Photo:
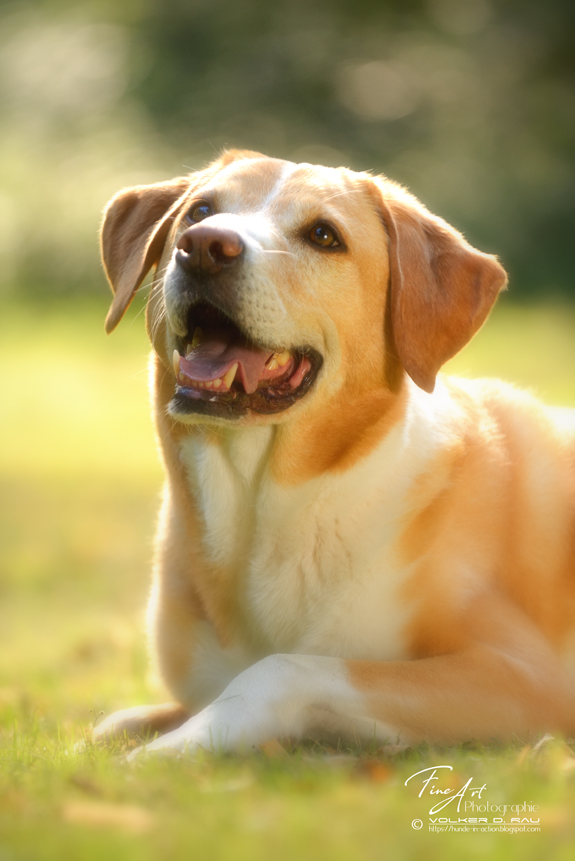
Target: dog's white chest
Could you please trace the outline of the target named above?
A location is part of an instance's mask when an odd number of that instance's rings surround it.
[[[282,652],[344,656],[348,658],[399,659],[405,656],[404,628],[411,612],[400,590],[410,572],[398,562],[392,549],[398,533],[406,471],[388,469],[389,457],[397,454],[397,440],[390,439],[388,448],[365,460],[361,466],[341,476],[328,475],[296,487],[283,487],[275,483],[263,469],[272,440],[272,428],[264,427],[215,445],[189,439],[182,443],[181,453],[204,527],[204,550],[211,561],[228,572],[237,600],[237,609],[246,638],[245,646],[255,654]],[[373,480],[374,470],[387,469],[385,487]]]

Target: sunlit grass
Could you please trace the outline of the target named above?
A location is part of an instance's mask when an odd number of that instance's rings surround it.
[[[575,837],[575,775],[571,752],[561,742],[546,744],[539,753],[525,749],[522,740],[507,748],[464,747],[446,752],[421,748],[389,759],[371,750],[325,759],[325,748],[303,747],[285,757],[201,757],[199,762],[153,762],[135,770],[127,768],[116,753],[89,748],[79,755],[72,748],[99,713],[163,696],[150,677],[142,629],[156,506],[161,479],[147,406],[146,339],[138,307],[111,338],[103,335],[103,305],[40,310],[17,306],[4,308],[0,322],[0,482],[2,514],[0,545],[0,859],[127,859],[170,858],[283,859],[302,858],[350,859],[474,857],[488,851],[494,859],[568,858],[568,842]],[[502,305],[471,345],[449,365],[453,373],[500,376],[533,390],[550,403],[575,406],[575,311],[568,307],[515,307]],[[402,784],[413,771],[438,763],[452,763],[461,786],[469,777],[488,786],[490,800],[511,803],[530,799],[541,806],[541,834],[437,834],[411,829],[411,820],[427,813],[423,799]]]
[[[359,858],[474,858],[488,852],[493,859],[540,859],[546,852],[554,859],[568,859],[572,825],[573,782],[569,776],[570,756],[562,743],[550,743],[544,751],[480,749],[448,752],[419,749],[387,761],[384,756],[330,756],[300,748],[288,758],[201,756],[193,762],[149,761],[135,771],[105,752],[93,751],[72,760],[61,742],[31,749],[18,740],[9,765],[0,778],[0,829],[3,845],[15,852],[8,857],[43,859],[65,858],[162,859],[166,858],[269,859],[319,858],[349,860]],[[460,788],[472,776],[474,786],[484,785],[492,804],[538,802],[541,832],[516,834],[460,833],[430,833],[427,827],[430,798],[417,798],[421,785],[405,784],[408,777],[430,763],[452,763],[451,783]],[[417,832],[410,824],[415,818],[426,822],[426,827]],[[458,815],[454,809],[448,817],[457,823]]]

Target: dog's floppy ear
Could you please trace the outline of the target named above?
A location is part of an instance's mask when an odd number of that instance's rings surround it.
[[[483,324],[500,291],[507,282],[506,273],[495,257],[478,251],[468,244],[463,236],[441,219],[428,212],[422,204],[399,186],[385,180],[378,182],[382,197],[382,212],[389,239],[390,287],[391,294],[388,306],[391,317],[391,330],[398,358],[413,381],[428,393],[433,391],[437,374],[441,366],[464,346]]]
[[[106,320],[106,330],[109,334],[119,323],[137,290],[149,271],[160,259],[174,216],[179,210],[183,198],[190,187],[190,177],[180,177],[167,182],[125,189],[114,196],[105,209],[101,233],[101,252],[106,273],[114,294],[114,298]]]

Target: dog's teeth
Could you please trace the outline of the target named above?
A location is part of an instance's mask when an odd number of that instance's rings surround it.
[[[187,358],[191,352],[192,352],[193,348],[192,344],[187,344],[185,348],[185,357]]]
[[[211,389],[212,387],[212,383],[211,381],[207,381],[204,383],[204,387],[207,389]]]
[[[291,355],[289,350],[286,350],[281,353],[277,354],[277,352],[274,356],[279,366],[283,366],[290,360]]]
[[[173,354],[173,368],[177,380],[179,378],[180,368],[180,355],[177,349],[174,349]]]
[[[238,363],[234,363],[234,364],[223,377],[223,381],[226,387],[230,389],[233,382],[235,378],[238,368]]]
[[[218,389],[221,387],[222,383],[222,379],[220,377],[212,382],[212,385],[214,389]]]
[[[191,350],[195,349],[201,341],[204,333],[200,326],[195,328],[193,335],[192,342],[190,346]]]
[[[265,366],[266,370],[274,370],[278,368],[278,363],[275,357],[272,357],[266,364]]]

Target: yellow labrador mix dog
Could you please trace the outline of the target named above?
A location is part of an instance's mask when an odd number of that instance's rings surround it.
[[[394,182],[370,174],[282,161],[248,151],[229,151],[204,170],[168,182],[122,190],[107,206],[102,231],[103,260],[114,294],[106,330],[113,331],[149,270],[158,267],[146,314],[152,345],[152,398],[167,480],[160,521],[149,621],[153,652],[173,702],[125,710],[108,717],[94,733],[100,741],[126,730],[164,733],[140,751],[242,750],[277,737],[373,738],[390,744],[524,738],[546,731],[575,732],[575,422],[568,411],[546,409],[530,396],[500,382],[435,378],[443,364],[465,345],[483,323],[507,278],[496,258],[473,249],[462,236]]]

